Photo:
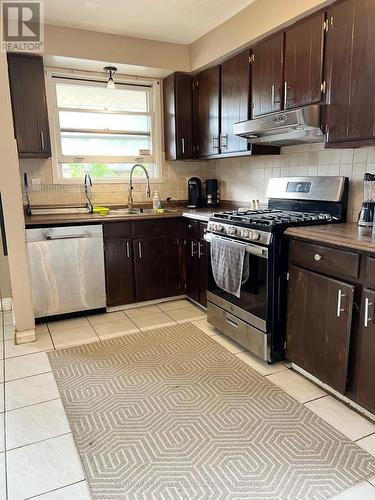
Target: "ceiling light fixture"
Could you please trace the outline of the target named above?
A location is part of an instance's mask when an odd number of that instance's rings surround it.
[[[109,76],[107,84],[107,88],[109,89],[113,89],[115,88],[115,84],[112,75],[116,73],[117,71],[117,67],[111,66],[107,66],[102,69],[109,75]]]

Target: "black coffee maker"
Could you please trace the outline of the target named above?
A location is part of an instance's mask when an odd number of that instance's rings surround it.
[[[202,194],[201,181],[198,177],[193,177],[189,179],[188,184],[188,208],[199,208],[201,205]]]
[[[213,207],[218,207],[219,205],[220,199],[219,192],[218,183],[217,179],[207,179],[205,182],[205,194],[204,198],[205,202],[205,206],[208,208]]]

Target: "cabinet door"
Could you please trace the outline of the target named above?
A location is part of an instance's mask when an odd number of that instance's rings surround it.
[[[221,66],[221,138],[220,145],[222,153],[228,153],[244,151],[248,151],[248,139],[237,136],[233,133],[233,124],[237,122],[249,119],[250,91],[250,66],[249,61],[250,51],[247,50],[223,62]]]
[[[194,300],[199,302],[200,298],[200,270],[199,247],[199,243],[200,241],[198,237],[189,237],[185,239],[186,273],[186,294]]]
[[[322,97],[321,90],[323,62],[323,49],[324,31],[323,27],[324,19],[324,13],[319,13],[299,23],[287,30],[285,34],[284,93],[284,107],[288,109],[315,103],[320,102]]]
[[[375,366],[374,362],[375,358],[375,290],[364,289],[362,294],[360,323],[359,330],[360,347],[356,373],[357,380],[355,381],[357,402],[373,412],[375,411],[375,392],[374,388],[375,370]]]
[[[219,153],[219,124],[220,102],[220,66],[215,66],[205,70],[199,74],[196,80],[198,84],[197,91],[198,131],[198,136],[199,156],[207,156]]]
[[[163,83],[164,107],[164,123],[165,145],[166,159],[171,160],[192,158],[194,153],[193,128],[193,80],[191,75],[186,73],[174,73],[166,78]]]
[[[137,302],[147,301],[164,297],[173,296],[178,293],[178,257],[177,240],[176,236],[161,236],[157,237],[137,239],[133,240],[134,261],[135,273],[136,298]]]
[[[110,307],[126,304],[134,302],[134,282],[133,269],[132,246],[130,239],[114,238],[105,240],[105,260],[107,306]]]
[[[253,58],[251,78],[252,88],[252,116],[254,117],[272,112],[281,110],[283,105],[282,91],[283,81],[283,53],[284,33],[280,32],[265,41],[260,43],[253,48]]]
[[[17,141],[18,153],[21,158],[47,158],[51,156],[51,152],[44,75],[43,61],[42,57],[22,54],[8,54],[8,66],[15,136]]]
[[[348,365],[348,359],[354,290],[353,286],[291,265],[289,272],[288,298],[287,343],[287,358],[344,395],[346,388]]]
[[[375,2],[371,0],[343,0],[332,5],[328,12],[327,55],[327,73],[326,77],[328,85],[327,102],[327,113],[328,143],[334,143],[354,141],[374,142],[375,134],[375,95],[373,91],[375,84],[375,67],[373,63],[375,59],[375,33],[373,27],[375,19]]]

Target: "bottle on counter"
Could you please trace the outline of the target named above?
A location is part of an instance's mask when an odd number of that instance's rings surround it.
[[[154,195],[152,200],[153,202],[153,209],[156,210],[160,209],[161,207],[161,201],[160,197],[157,190],[156,192],[155,190]]]

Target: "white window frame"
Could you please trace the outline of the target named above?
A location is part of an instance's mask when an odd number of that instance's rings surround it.
[[[81,80],[84,85],[90,84],[94,85],[99,82],[105,85],[107,81],[101,74],[89,72],[81,72],[73,70],[60,70],[52,68],[46,68],[45,73],[48,112],[52,151],[52,170],[54,183],[81,183],[83,179],[62,177],[62,163],[153,163],[155,167],[155,173],[150,179],[150,183],[160,183],[162,179],[162,115],[161,110],[162,96],[161,82],[157,79],[132,76],[115,76],[115,83],[151,87],[152,91],[150,100],[151,120],[151,130],[153,146],[152,156],[134,157],[103,157],[63,156],[61,149],[60,129],[56,90],[56,82],[62,82],[76,84]],[[94,183],[106,183],[111,184],[129,182],[129,174],[122,177],[112,178],[93,178]],[[132,178],[134,183],[145,183],[145,178],[136,176]],[[112,112],[118,114],[145,114],[134,112]],[[89,112],[104,112],[99,110],[89,110]],[[71,111],[78,111],[73,108],[65,109]]]

